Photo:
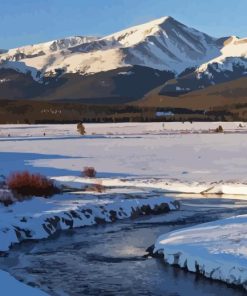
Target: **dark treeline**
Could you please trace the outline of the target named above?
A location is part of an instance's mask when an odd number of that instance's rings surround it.
[[[1,101],[0,106],[0,124],[12,123],[16,124],[17,123],[36,124],[41,123],[75,123],[80,121],[83,122],[95,123],[106,122],[132,122],[187,121],[240,121],[247,120],[247,105],[240,106],[240,105],[224,108],[216,108],[209,110],[192,110],[184,108],[179,108],[143,107],[135,105],[93,105],[74,103],[57,103],[14,100],[16,101]],[[157,112],[169,112],[170,114],[159,116],[157,116]]]

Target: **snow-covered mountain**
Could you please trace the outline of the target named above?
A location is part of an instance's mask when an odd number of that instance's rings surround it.
[[[167,82],[161,90],[159,94],[168,95],[173,95],[175,96],[193,91],[199,89],[203,89],[212,85],[213,85],[233,80],[243,77],[247,77],[247,38],[242,39],[232,36],[225,41],[220,53],[216,58],[212,59],[201,65],[186,75],[183,75],[175,80]]]
[[[47,55],[61,50],[65,50],[71,47],[79,45],[85,43],[91,42],[97,39],[96,37],[75,36],[73,37],[69,37],[62,39],[55,40],[43,43],[25,46],[12,49],[8,50],[7,52],[5,51],[6,54],[1,57],[8,60],[15,61],[21,60],[27,58],[33,58],[37,56],[43,55]]]
[[[8,68],[12,68],[22,72],[29,71],[33,72],[33,77],[37,79],[37,72],[41,72],[42,75],[49,75],[59,69],[63,69],[64,73],[74,73],[89,74],[116,69],[124,66],[139,65],[161,70],[169,70],[178,73],[188,67],[194,66],[198,66],[205,62],[218,56],[223,45],[225,39],[217,39],[209,36],[194,29],[189,28],[170,17],[166,17],[141,25],[130,28],[102,38],[73,37],[49,42],[41,44],[14,49],[9,50],[6,54],[0,56],[1,67]]]
[[[171,17],[165,17],[140,25],[132,27],[104,37],[70,37],[58,40],[8,50],[8,52],[0,53],[0,78],[2,82],[0,88],[4,86],[4,93],[8,94],[9,81],[13,87],[15,79],[24,79],[25,75],[30,78],[25,78],[28,86],[32,85],[32,90],[36,89],[38,84],[39,96],[43,92],[51,94],[54,89],[58,92],[58,87],[66,87],[66,97],[63,93],[62,98],[72,98],[79,99],[85,96],[84,87],[90,89],[93,80],[98,79],[93,83],[96,93],[95,97],[100,97],[99,89],[108,96],[112,94],[120,97],[124,92],[118,93],[118,89],[141,87],[138,83],[143,83],[144,79],[152,80],[151,85],[148,80],[146,91],[159,84],[165,84],[160,93],[164,94],[178,95],[215,84],[245,76],[247,72],[247,39],[240,39],[234,36],[230,37],[215,38],[192,28],[186,26]],[[89,99],[93,91],[89,90],[88,97]],[[169,81],[174,75],[178,78]],[[35,91],[27,96],[32,97]],[[132,97],[128,92],[128,98]],[[21,97],[25,96],[22,91]],[[154,77],[163,77],[158,79]]]
[[[226,78],[232,75],[247,74],[247,38],[240,39],[235,36],[232,36],[224,42],[224,46],[221,50],[221,55],[203,64],[196,70],[197,76],[199,79],[201,74],[208,75],[208,79],[213,78],[211,74],[210,75],[210,70],[218,73],[222,72],[223,74],[225,73]]]

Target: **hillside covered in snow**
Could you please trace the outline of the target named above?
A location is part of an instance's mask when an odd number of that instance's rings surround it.
[[[212,37],[193,28],[190,28],[170,17],[164,17],[159,19],[123,30],[104,37],[80,36],[70,37],[58,40],[11,49],[0,52],[0,99],[31,99],[52,101],[57,100],[73,100],[94,103],[114,102],[119,103],[141,99],[149,92],[157,87],[162,86],[159,95],[168,96],[179,96],[192,91],[206,88],[213,85],[245,77],[247,72],[247,41],[234,36],[218,38]]]
[[[217,39],[209,36],[194,29],[189,28],[170,17],[165,17],[145,24],[133,27],[102,38],[82,37],[72,37],[41,44],[12,49],[1,56],[2,68],[9,68],[16,69],[20,71],[31,71],[35,80],[41,77],[36,73],[40,72],[41,76],[48,76],[56,73],[56,69],[60,69],[67,73],[93,74],[98,72],[111,70],[126,66],[138,65],[160,70],[164,70],[179,73],[188,67],[197,66],[211,59],[218,57],[221,49],[224,45],[224,39]]]

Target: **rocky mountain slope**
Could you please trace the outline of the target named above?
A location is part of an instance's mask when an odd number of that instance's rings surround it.
[[[247,77],[241,77],[241,78],[210,86],[205,88],[182,94],[177,96],[165,95],[160,94],[162,90],[163,86],[160,86],[154,89],[144,96],[144,98],[138,101],[138,105],[145,107],[159,107],[182,108],[187,108],[191,110],[202,110],[206,111],[216,107],[222,110],[233,110],[236,106],[241,109],[247,106]],[[247,116],[246,109],[245,111],[245,116]]]
[[[217,57],[205,63],[194,69],[189,73],[185,73],[185,75],[181,75],[175,80],[167,82],[164,86],[160,91],[160,95],[167,95],[176,96],[196,90],[206,88],[212,85],[219,84],[225,82],[234,80],[243,77],[247,76],[247,38],[243,39],[240,39],[236,37],[231,37],[224,42],[224,46],[221,50],[221,54]]]

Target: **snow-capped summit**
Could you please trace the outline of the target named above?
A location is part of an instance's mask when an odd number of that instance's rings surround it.
[[[9,50],[7,54],[1,55],[2,67],[6,68],[10,67],[20,71],[27,71],[30,67],[32,73],[36,71],[46,76],[54,72],[58,69],[62,69],[66,73],[71,73],[90,74],[119,68],[124,66],[139,65],[161,70],[168,70],[177,73],[182,72],[186,67],[198,66],[203,63],[218,56],[224,43],[225,39],[216,39],[180,23],[171,17],[164,17],[159,19],[140,25],[129,28],[102,38],[84,37],[73,37],[25,47]],[[20,61],[20,63],[8,63],[13,62]],[[32,77],[36,77],[35,73]]]
[[[144,24],[139,25],[126,29],[122,30],[118,32],[107,36],[102,39],[111,40],[117,41],[119,46],[127,47],[132,46],[138,43],[143,41],[149,36],[154,35],[160,30],[160,26],[170,19],[172,17],[162,17],[162,18],[154,20]]]
[[[120,66],[129,65],[138,65],[145,66],[161,70],[169,70],[178,73],[188,67],[196,66],[218,56],[226,38],[217,39],[191,28],[185,26],[171,17],[165,17],[140,25],[129,28],[94,41],[89,44],[83,44],[76,47],[76,51],[84,53],[92,53],[93,58],[86,72],[97,72],[116,68]],[[109,57],[114,58],[113,62],[109,60]],[[100,64],[98,61],[100,58]]]
[[[169,16],[167,16],[143,24],[131,27],[103,37],[87,37],[75,36],[43,43],[11,49],[6,53],[0,53],[1,87],[5,88],[4,95],[14,88],[7,83],[14,80],[13,76],[17,71],[19,79],[23,79],[22,74],[36,85],[31,90],[41,89],[37,93],[45,93],[49,87],[54,87],[58,98],[72,98],[80,99],[85,96],[90,99],[93,95],[97,100],[104,93],[106,97],[120,96],[117,90],[121,89],[121,96],[128,99],[136,96],[140,97],[153,87],[164,85],[160,91],[160,95],[178,95],[241,77],[247,75],[247,38],[241,39],[235,36],[216,38],[210,36],[193,28],[188,27]],[[49,83],[53,81],[57,82],[63,75],[67,75],[67,79],[78,81],[67,85],[63,78],[64,91],[59,83]],[[26,86],[27,95],[21,91],[20,97],[33,96],[34,91],[30,94]],[[97,75],[97,86],[92,89],[91,84],[95,82],[93,75]],[[133,85],[144,92],[137,93],[133,89]],[[142,83],[148,79],[147,86],[144,90]],[[50,97],[54,97],[53,92],[49,90]],[[132,89],[129,93],[126,89]],[[58,89],[62,92],[58,94]],[[19,93],[17,89],[15,93]]]
[[[160,25],[164,23],[172,17],[164,17],[159,19],[151,21],[147,23],[128,28],[120,31],[101,38],[90,43],[90,47],[88,44],[79,46],[78,45],[75,49],[81,52],[86,52],[96,50],[104,50],[115,47],[118,48],[130,47],[142,42],[148,37],[156,34],[160,29]]]
[[[215,58],[200,66],[197,71],[198,73],[205,72],[209,66],[214,64],[218,64],[218,69],[225,70],[233,71],[233,65],[236,64],[245,64],[247,69],[247,38],[245,38],[241,39],[235,36],[233,36],[229,38],[224,42],[224,46],[221,50],[221,54]]]

